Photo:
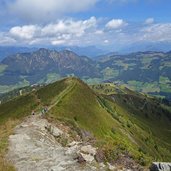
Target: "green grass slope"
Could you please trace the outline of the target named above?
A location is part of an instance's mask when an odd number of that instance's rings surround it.
[[[51,108],[46,117],[52,120],[62,120],[76,128],[80,133],[84,132],[88,132],[96,138],[96,145],[103,150],[107,160],[114,161],[122,154],[132,157],[136,161],[143,165],[147,165],[152,161],[171,161],[171,138],[170,134],[171,126],[171,122],[170,118],[171,114],[165,106],[154,99],[132,91],[123,87],[117,87],[113,85],[97,85],[90,87],[79,79],[70,77],[43,87],[37,90],[22,96],[15,98],[12,100],[0,105],[0,139],[3,140],[0,144],[0,169],[4,162],[3,157],[7,144],[7,138],[12,133],[12,129],[26,116],[30,114],[32,110],[40,111],[42,107],[46,105]],[[4,171],[8,170],[3,168]]]
[[[168,109],[169,107],[164,105],[160,103],[158,99],[135,92],[132,91],[126,88],[110,84],[100,84],[102,85],[97,85],[91,86],[95,91],[103,95],[103,102],[104,106],[108,109],[114,118],[118,120],[122,126],[122,130],[130,136],[136,143],[139,148],[138,150],[146,156],[151,156],[153,160],[160,161],[171,161],[171,114]]]
[[[106,131],[111,129],[115,124],[113,121],[113,119],[110,114],[105,111],[100,105],[98,101],[97,97],[93,91],[85,84],[81,81],[74,78],[73,77],[71,81],[70,79],[70,85],[72,88],[68,90],[58,103],[53,107],[51,111],[51,115],[56,118],[64,118],[69,119],[74,121],[80,126],[84,129],[89,130],[98,136],[105,136],[110,135],[110,131],[108,132]]]
[[[129,153],[129,155],[142,164],[147,164],[149,160],[149,156],[145,156],[141,151],[138,151],[138,146],[134,141],[130,141],[129,135],[125,134],[125,130],[122,129],[122,125],[120,124],[119,120],[113,117],[111,112],[103,105],[103,98],[97,94],[84,83],[82,81],[75,78],[71,78],[68,80],[69,84],[68,85],[70,88],[65,89],[58,97],[56,105],[51,109],[49,113],[49,117],[54,120],[55,119],[66,121],[73,124],[73,125],[78,127],[82,130],[87,131],[94,135],[97,140],[97,144],[104,149],[106,155],[106,159],[109,160],[116,159],[120,153]]]

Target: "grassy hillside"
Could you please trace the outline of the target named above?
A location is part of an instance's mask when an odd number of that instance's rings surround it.
[[[80,126],[84,129],[89,130],[98,136],[106,136],[110,135],[111,131],[107,132],[107,130],[111,129],[115,124],[112,119],[111,115],[106,112],[103,108],[101,108],[97,100],[96,96],[88,86],[79,80],[75,79],[71,80],[71,85],[72,87],[57,104],[51,111],[53,117],[58,118],[65,118],[70,119],[74,121]]]
[[[171,66],[170,57],[170,53],[154,52],[150,52],[146,51],[148,52],[141,52],[133,53],[125,55],[118,55],[104,56],[99,59],[98,68],[99,66],[102,76],[102,80],[107,80],[104,82],[114,82],[120,84],[124,84],[131,89],[134,90],[141,92],[159,96],[165,98],[171,99],[171,80],[170,76]]]
[[[91,90],[88,86],[78,79],[73,78],[68,81],[68,85],[70,88],[65,89],[60,96],[55,106],[50,110],[49,116],[55,119],[60,119],[68,121],[79,127],[84,130],[91,132],[98,140],[100,145],[105,146],[110,150],[114,149],[117,151],[115,154],[111,154],[114,158],[117,157],[117,152],[121,150],[124,153],[128,153],[142,164],[147,164],[151,160],[155,160],[168,161],[171,159],[170,150],[170,140],[171,138],[169,132],[171,124],[170,119],[170,114],[167,110],[160,106],[157,107],[157,102],[141,94],[132,91],[126,88],[122,87],[115,87],[115,91],[114,93],[116,96],[114,101],[112,96],[102,96],[98,94]],[[130,103],[129,106],[124,104],[125,99],[125,95],[127,95],[127,98],[131,98],[135,103]],[[147,99],[148,103],[149,103],[147,109],[141,109],[144,104],[144,99]],[[147,118],[146,119],[147,111],[151,117],[151,120]],[[159,114],[161,115],[161,120],[157,119]],[[163,127],[160,129],[158,128]]]
[[[12,133],[12,129],[26,116],[30,114],[32,110],[40,111],[41,107],[46,105],[51,107],[48,113],[47,118],[54,121],[59,120],[65,121],[68,124],[77,129],[80,134],[85,134],[90,137],[93,135],[96,139],[95,144],[104,151],[105,159],[111,161],[115,161],[122,154],[123,154],[132,158],[136,161],[143,165],[147,165],[152,161],[171,161],[171,138],[170,134],[171,126],[171,113],[168,111],[169,107],[159,103],[157,100],[135,92],[123,87],[117,87],[111,84],[97,85],[90,87],[80,80],[75,78],[67,78],[48,85],[30,93],[16,98],[1,105],[0,106],[0,139],[2,140],[0,144],[0,169],[5,171],[9,168],[3,159],[7,145],[8,145],[7,140],[8,136]]]
[[[168,109],[170,108],[160,103],[158,99],[138,93],[132,91],[124,87],[117,86],[112,84],[102,84],[100,85],[95,85],[91,87],[97,92],[104,95],[103,102],[104,106],[110,111],[114,118],[118,119],[120,123],[123,127],[122,129],[126,132],[132,137],[139,147],[139,151],[140,151],[146,155],[149,155],[153,157],[153,160],[164,161],[171,161],[171,136],[170,132],[171,128],[171,114]]]

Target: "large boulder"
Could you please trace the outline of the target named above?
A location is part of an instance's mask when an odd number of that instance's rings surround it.
[[[150,171],[171,171],[171,163],[161,162],[153,162],[150,168]]]
[[[54,137],[58,137],[62,135],[63,133],[61,130],[54,126],[50,124],[46,126],[46,128]]]
[[[88,146],[82,146],[80,151],[85,154],[89,154],[93,156],[96,154],[96,148],[95,148],[90,145],[86,145]]]
[[[74,159],[77,159],[78,163],[80,163],[81,164],[86,162],[86,161],[81,154],[77,154],[79,155]]]
[[[91,163],[94,161],[94,156],[93,156],[89,154],[79,153],[78,156],[78,161],[80,164],[80,159],[86,162]]]
[[[96,154],[96,148],[95,148],[90,145],[85,145],[87,146],[82,146],[78,152],[77,151],[78,157],[78,162],[80,163],[84,161],[84,162],[88,162],[89,163],[93,162],[95,158],[94,157]]]

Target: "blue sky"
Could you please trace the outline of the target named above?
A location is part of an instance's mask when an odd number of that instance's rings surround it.
[[[80,14],[74,16],[77,17],[81,17],[79,18],[89,17],[93,15],[97,17],[117,18],[121,18],[125,19],[129,21],[133,21],[137,22],[144,21],[146,18],[153,17],[157,20],[163,22],[171,22],[171,1],[169,0],[126,0],[123,2],[122,0],[120,1],[114,0],[112,3],[112,0],[107,1],[103,0],[105,1],[100,1],[97,5],[88,12],[87,12]]]
[[[171,0],[0,0],[0,45],[14,45],[35,46],[52,45],[57,46],[61,45],[70,46],[84,46],[95,45],[101,47],[107,47],[111,48],[115,46],[115,50],[122,48],[129,44],[149,42],[171,42]]]

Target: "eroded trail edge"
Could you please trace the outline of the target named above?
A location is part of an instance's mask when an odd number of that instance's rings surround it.
[[[98,164],[94,159],[95,151],[96,150],[93,146],[83,144],[82,142],[74,141],[69,144],[62,146],[57,139],[62,136],[69,137],[69,136],[57,127],[50,123],[45,119],[38,115],[34,115],[28,117],[19,125],[14,129],[14,134],[9,137],[9,145],[8,152],[6,158],[15,166],[16,170],[21,171],[32,171],[30,170],[39,171],[73,171],[75,170],[80,171],[101,170],[105,170],[106,165],[102,164]],[[83,164],[78,163],[76,159],[79,153],[85,156],[84,157],[89,161]]]

